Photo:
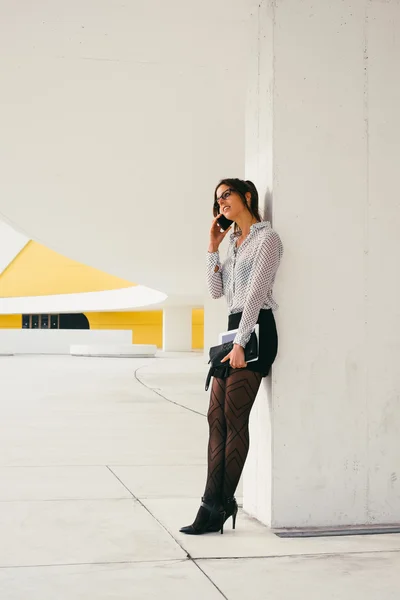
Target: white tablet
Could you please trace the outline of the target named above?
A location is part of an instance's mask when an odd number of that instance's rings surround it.
[[[222,344],[233,341],[238,331],[238,329],[234,329],[229,331],[223,332],[219,334],[219,344]],[[259,344],[259,324],[256,324],[253,330],[256,334],[258,342]],[[258,360],[258,355],[257,357],[247,362],[253,362],[257,360]]]

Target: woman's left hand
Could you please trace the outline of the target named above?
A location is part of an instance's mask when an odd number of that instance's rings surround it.
[[[245,362],[244,351],[243,347],[237,344],[234,344],[233,349],[228,355],[221,360],[221,362],[226,362],[224,361],[230,360],[230,366],[236,369],[245,368],[248,364]]]

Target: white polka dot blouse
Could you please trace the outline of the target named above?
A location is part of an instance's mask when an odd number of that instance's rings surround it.
[[[262,221],[251,226],[249,234],[237,249],[236,242],[241,232],[231,233],[226,260],[221,265],[219,251],[207,254],[207,283],[210,295],[215,299],[225,296],[230,314],[243,312],[239,327],[234,342],[245,347],[250,337],[252,329],[257,322],[260,310],[265,309],[277,310],[278,306],[272,295],[272,290],[276,274],[283,252],[283,247],[280,237],[272,228],[270,222]]]

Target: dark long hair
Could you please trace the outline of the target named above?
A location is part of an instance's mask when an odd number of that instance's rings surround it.
[[[253,182],[248,180],[246,181],[236,178],[227,178],[221,180],[215,188],[214,197],[213,213],[215,218],[219,213],[219,206],[217,200],[217,190],[222,185],[226,185],[238,193],[241,198],[243,203],[249,211],[252,216],[260,223],[262,220],[259,210],[259,201],[258,192]],[[251,196],[250,205],[248,203],[245,194],[250,192]],[[235,233],[237,229],[237,226],[235,222]]]

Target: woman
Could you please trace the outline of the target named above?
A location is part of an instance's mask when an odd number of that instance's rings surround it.
[[[238,507],[234,496],[249,450],[249,437],[248,428],[249,416],[263,377],[267,376],[277,353],[277,334],[273,312],[278,307],[272,296],[272,288],[283,251],[281,240],[268,221],[262,221],[259,212],[257,190],[252,182],[238,179],[224,179],[217,186],[214,196],[214,219],[211,227],[207,263],[207,281],[210,294],[215,299],[225,295],[229,308],[228,330],[238,329],[232,351],[223,359],[231,365],[226,375],[226,369],[217,370],[213,378],[208,416],[209,429],[208,470],[206,485],[200,508],[192,525],[181,528],[181,532],[193,535],[223,530],[223,523],[232,516],[234,529]],[[217,220],[221,213],[235,223],[234,231],[230,236],[227,258],[221,266],[219,255],[219,246],[231,228],[222,232]],[[255,324],[259,322],[259,356],[257,361],[245,363],[244,350]]]

